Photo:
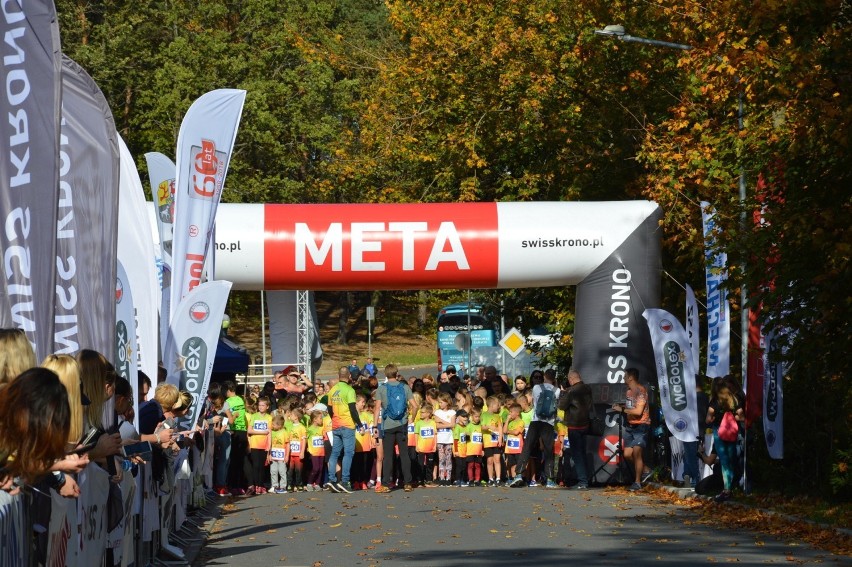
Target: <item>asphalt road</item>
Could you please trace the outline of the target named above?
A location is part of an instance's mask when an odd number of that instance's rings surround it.
[[[599,488],[580,492],[563,489],[523,488],[419,488],[408,494],[398,490],[386,495],[360,491],[350,495],[324,492],[258,496],[229,500],[194,564],[207,566],[238,565],[242,567],[278,565],[324,567],[383,566],[485,566],[646,565],[704,563],[737,563],[746,565],[823,563],[849,566],[850,558],[838,557],[800,542],[780,541],[757,533],[724,529],[692,512],[660,500],[649,494],[627,492],[622,488]]]

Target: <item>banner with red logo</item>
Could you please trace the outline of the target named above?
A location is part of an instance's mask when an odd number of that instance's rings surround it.
[[[157,316],[159,305],[159,287],[153,237],[142,185],[133,158],[123,140],[119,135],[120,164],[121,170],[119,203],[118,248],[118,260],[123,265],[127,275],[127,283],[132,289],[132,299],[136,322],[137,359],[138,367],[154,381],[157,375],[158,347],[158,325]]]
[[[715,214],[710,204],[702,201],[701,205],[705,247],[705,274],[707,290],[707,300],[706,304],[708,328],[707,369],[706,375],[711,378],[724,377],[730,373],[730,318],[727,292],[722,286],[727,278],[727,253],[715,250],[715,238],[714,233],[716,229]]]
[[[190,411],[182,421],[183,427],[189,427],[195,424],[210,380],[220,334],[222,321],[232,283],[225,281],[209,281],[194,287],[174,308],[164,360],[168,373],[168,381],[193,395],[194,401]]]
[[[177,305],[184,296],[201,282],[206,256],[211,239],[218,205],[220,200],[245,98],[246,91],[234,89],[220,89],[204,94],[192,104],[182,122],[177,143],[172,252],[171,306]]]
[[[763,416],[764,434],[769,455],[774,459],[782,459],[784,454],[783,401],[783,380],[785,372],[785,364],[775,359],[781,354],[777,333],[772,331],[765,337],[765,355],[766,359],[764,367],[763,386]]]
[[[117,135],[111,111],[103,94],[85,70],[69,58],[63,56],[62,120],[60,142],[59,217],[57,235],[57,267],[54,352],[74,355],[82,348],[94,349],[108,356],[115,351],[115,302],[109,301],[115,286],[120,161]]]
[[[0,245],[4,266],[0,295],[0,328],[21,328],[35,349],[38,361],[53,352],[56,290],[56,245],[60,162],[58,158],[59,146],[61,80],[61,58],[58,26],[53,2],[9,0],[2,3],[0,34],[4,39],[2,46],[3,88],[0,97],[0,125],[3,150],[0,157]]]
[[[673,435],[683,442],[693,442],[697,440],[699,430],[696,391],[696,365],[686,332],[679,321],[671,314],[661,309],[647,309],[642,313],[649,327],[656,363],[661,403],[666,424]]]

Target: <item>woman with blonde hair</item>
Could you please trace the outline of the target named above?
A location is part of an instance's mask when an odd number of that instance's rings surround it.
[[[35,354],[32,347],[23,330],[16,328],[0,329],[0,388],[8,384],[24,371],[37,365]]]
[[[81,438],[84,430],[83,407],[81,392],[81,381],[79,364],[75,358],[66,354],[50,354],[43,360],[41,366],[55,372],[64,386],[68,395],[71,419],[68,441],[69,448],[73,449]]]
[[[120,454],[121,446],[121,438],[118,432],[108,432],[115,422],[114,407],[111,401],[114,394],[116,374],[111,364],[100,352],[84,349],[77,354],[77,361],[79,365],[81,381],[82,392],[90,401],[84,411],[84,430],[95,428],[106,432],[98,438],[96,447],[92,449],[89,455],[90,459],[105,464],[104,458]]]

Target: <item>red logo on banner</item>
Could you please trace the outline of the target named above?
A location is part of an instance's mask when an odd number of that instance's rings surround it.
[[[115,299],[117,304],[121,302],[123,298],[124,292],[123,287],[123,283],[120,278],[116,278],[116,282]]]
[[[601,438],[598,449],[598,455],[601,463],[605,462],[612,457],[612,460],[608,463],[614,466],[619,464],[620,456],[616,455],[619,441],[618,435],[609,435]]]
[[[196,302],[191,306],[190,311],[190,316],[192,321],[196,323],[201,323],[205,321],[208,317],[210,313],[210,309],[208,305],[204,302]]]
[[[411,289],[413,285],[425,289],[445,286],[446,281],[455,281],[454,287],[494,287],[497,281],[498,259],[497,211],[495,202],[463,204],[265,205],[265,284],[273,289],[276,282],[298,283],[298,289],[329,290],[390,289]]]
[[[201,140],[201,148],[193,147],[195,154],[194,161],[193,188],[195,192],[202,197],[211,198],[215,195],[218,182],[219,161],[214,142],[207,140]]]

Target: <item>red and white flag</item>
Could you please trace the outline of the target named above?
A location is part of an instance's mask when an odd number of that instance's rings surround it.
[[[245,98],[246,90],[220,89],[204,94],[192,104],[182,122],[178,138],[176,157],[176,171],[172,249],[171,305],[176,306],[193,289],[200,284],[215,221],[216,211],[220,200]]]

